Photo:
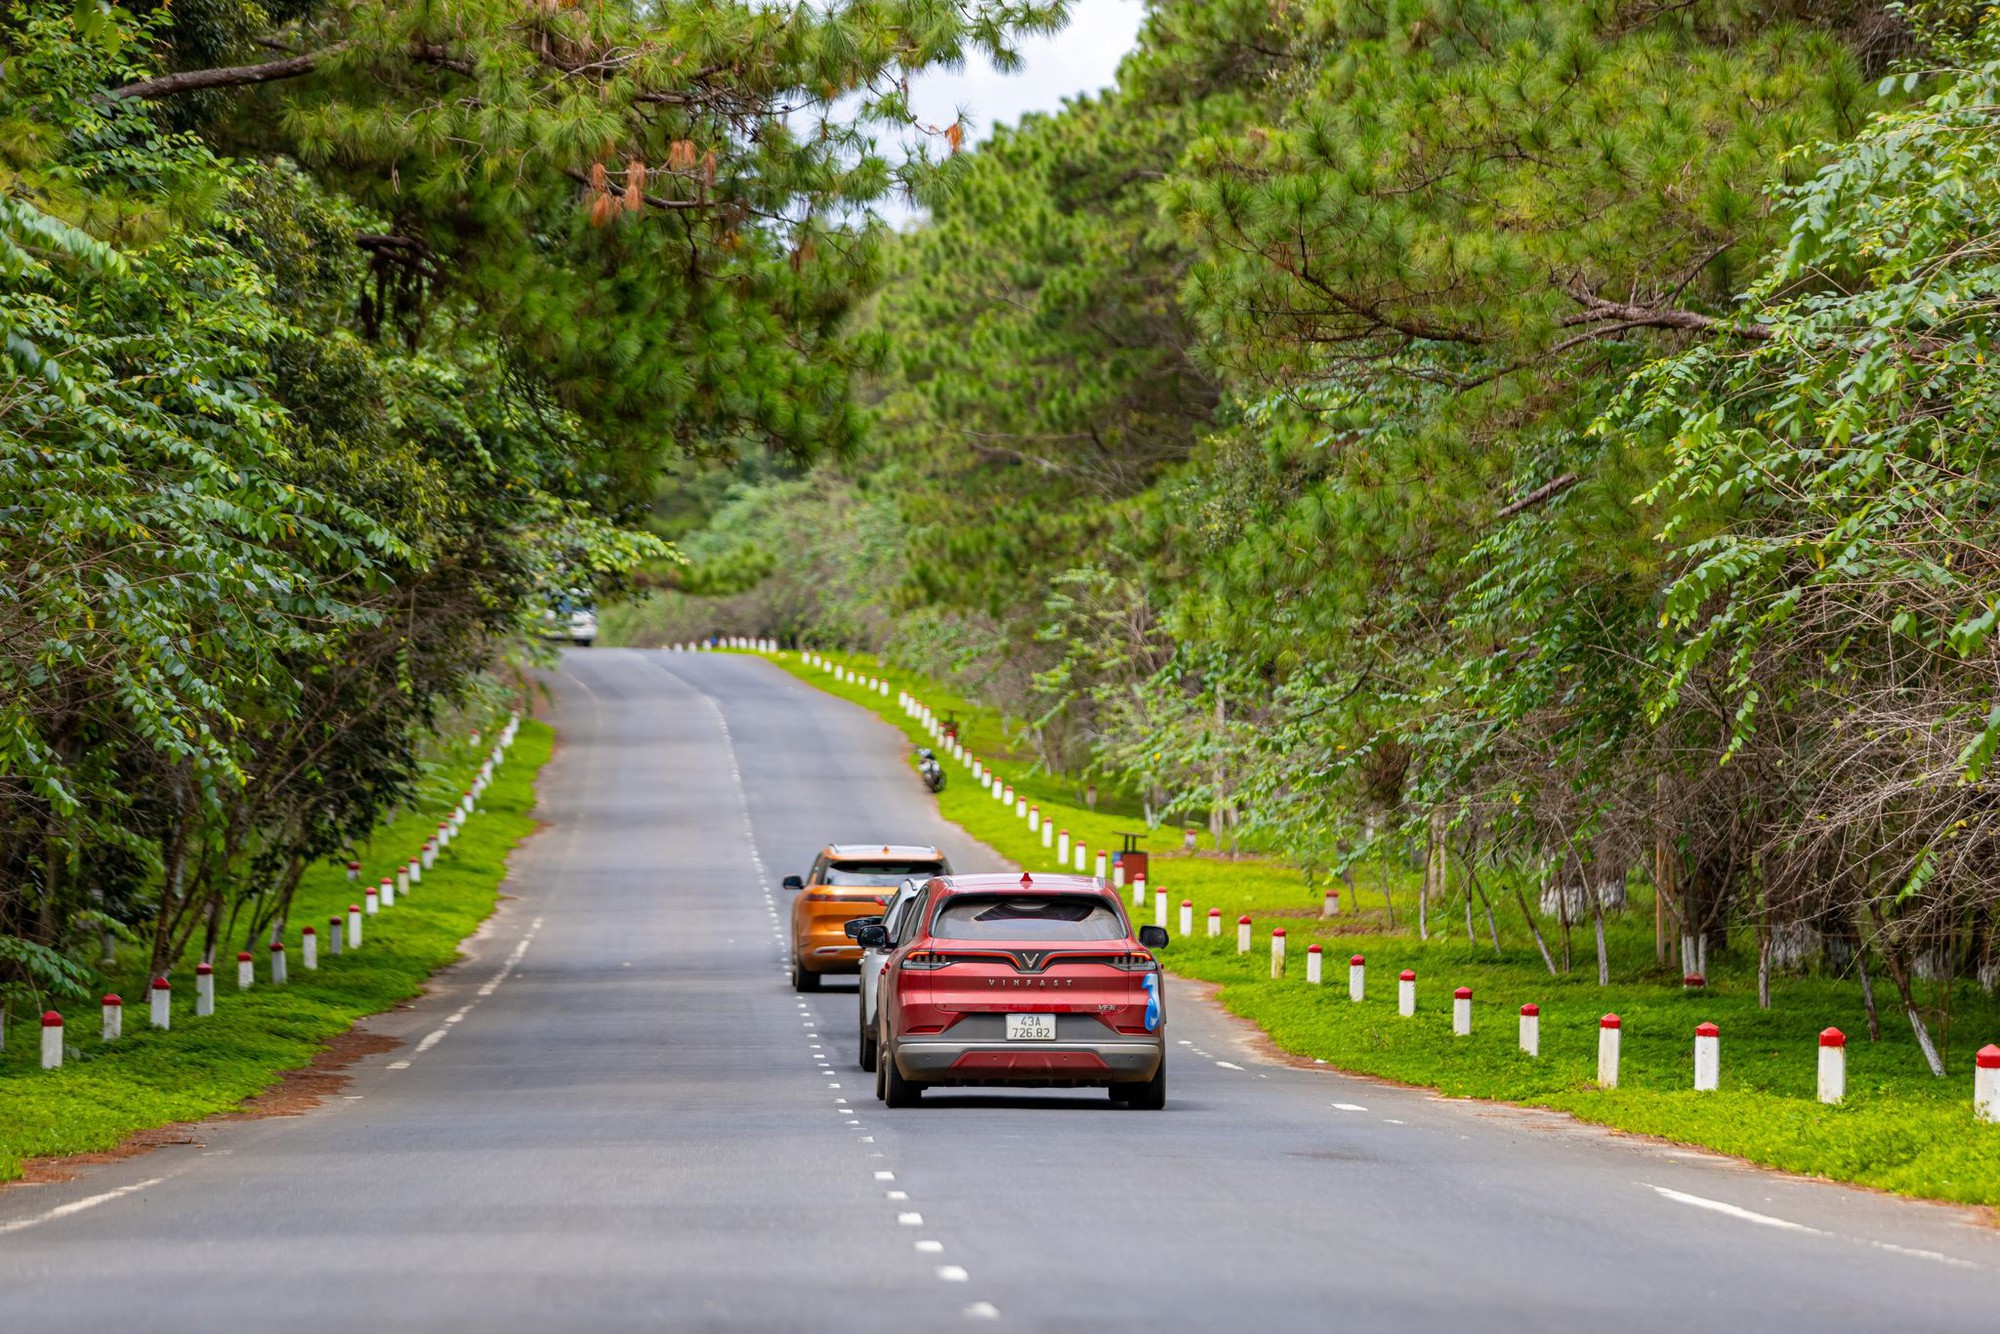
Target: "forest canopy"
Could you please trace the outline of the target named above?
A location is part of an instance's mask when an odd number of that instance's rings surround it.
[[[702,568],[757,573],[651,609],[665,636],[714,625],[873,649],[945,677],[1008,712],[1048,769],[1129,784],[1153,816],[1191,819],[1323,875],[1370,856],[1455,857],[1538,888],[1565,913],[1600,914],[1635,876],[1653,884],[1691,969],[1733,930],[1771,961],[1881,959],[1908,1000],[1914,976],[2000,975],[1992,759],[2000,744],[1990,413],[2000,29],[1986,5],[1623,0],[1157,0],[1114,88],[1002,130],[967,156],[956,189],[887,252],[885,284],[864,321],[889,347],[861,450],[776,486],[747,480],[688,542]],[[845,515],[860,512],[892,550],[809,597],[788,590],[846,558]],[[755,563],[775,530],[803,536],[796,562]]]

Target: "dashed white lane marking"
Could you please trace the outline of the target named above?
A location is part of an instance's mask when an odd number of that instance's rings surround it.
[[[1217,1067],[1241,1072],[1245,1068],[1227,1061],[1217,1060],[1215,1063]]]
[[[948,1282],[965,1282],[969,1280],[968,1271],[962,1267],[954,1265],[942,1265],[936,1267],[935,1272],[938,1279]]]
[[[1349,1103],[1337,1102],[1330,1105],[1335,1109],[1347,1112],[1364,1112],[1368,1109],[1360,1105]]]
[[[1405,1121],[1393,1118],[1384,1118],[1384,1123],[1394,1125],[1407,1125]]]
[[[873,1178],[878,1181],[892,1181],[896,1179],[894,1173],[890,1171],[876,1171]]]
[[[885,1198],[891,1201],[906,1201],[910,1198],[907,1192],[900,1190],[890,1190],[885,1193]]]
[[[1868,1238],[1847,1237],[1807,1225],[1746,1209],[1726,1202],[1703,1197],[1652,1184],[1651,1189],[1663,1198],[1756,1225],[1815,1236],[1855,1242],[1886,1252],[1929,1260],[1963,1268],[1979,1268],[1977,1264],[1932,1250],[1912,1248]]]
[[[407,1069],[411,1064],[409,1060],[405,1059],[390,1063],[386,1068],[390,1070],[396,1070]]]
[[[1748,1210],[1735,1205],[1658,1186],[1650,1187],[1665,1199],[1710,1211],[1758,1225],[1819,1235],[1829,1235],[1809,1226]]]
[[[0,1224],[0,1235],[8,1234],[73,1215],[122,1197],[133,1194],[163,1182],[167,1178],[152,1178],[51,1208],[37,1215]]]
[[[967,1307],[964,1313],[968,1318],[979,1319],[997,1319],[1000,1315],[999,1309],[989,1302],[977,1302]]]
[[[918,1252],[928,1254],[942,1253],[944,1248],[941,1241],[927,1239],[916,1241],[915,1248]]]
[[[910,1211],[898,1213],[897,1218],[898,1224],[904,1226],[921,1226],[923,1222],[923,1215],[919,1212]]]

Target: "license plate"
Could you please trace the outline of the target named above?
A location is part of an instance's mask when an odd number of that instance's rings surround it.
[[[1011,1041],[1055,1041],[1057,1034],[1054,1014],[1010,1014],[1006,1015],[1006,1040]]]

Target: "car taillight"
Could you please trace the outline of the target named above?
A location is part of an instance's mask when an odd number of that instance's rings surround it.
[[[1156,972],[1159,968],[1157,961],[1149,954],[1141,952],[1131,952],[1111,958],[1108,962],[1115,968],[1130,972]]]
[[[931,951],[914,951],[903,959],[900,966],[904,969],[915,971],[930,971],[943,968],[955,961],[951,957]]]

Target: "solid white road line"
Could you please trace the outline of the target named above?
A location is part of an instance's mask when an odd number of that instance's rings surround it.
[[[1913,1248],[1868,1238],[1851,1237],[1750,1210],[1725,1202],[1643,1182],[1663,1198],[1760,1226],[1857,1243],[1890,1253],[1929,1260],[1963,1268],[1980,1268],[1977,1264],[1932,1250]]]
[[[150,1179],[54,1207],[41,1214],[0,1224],[0,1235],[13,1233],[79,1213],[104,1203],[141,1191],[164,1181],[164,1177]]]

